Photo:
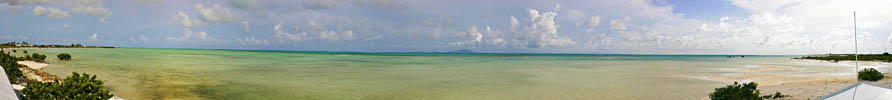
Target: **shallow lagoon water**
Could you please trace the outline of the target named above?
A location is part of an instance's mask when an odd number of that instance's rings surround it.
[[[72,72],[84,72],[98,75],[115,95],[132,100],[163,99],[207,99],[211,100],[226,99],[278,99],[283,100],[302,99],[347,100],[503,100],[550,99],[640,99],[685,100],[705,98],[714,88],[723,86],[737,80],[778,81],[762,78],[750,78],[738,79],[731,76],[751,73],[797,77],[851,76],[848,65],[821,61],[788,59],[792,56],[748,56],[744,58],[729,58],[725,56],[695,55],[682,56],[678,55],[585,55],[563,54],[454,54],[311,52],[223,50],[157,49],[117,48],[113,49],[25,49],[29,51],[48,55],[50,65],[42,70],[65,77]],[[793,70],[738,70],[768,65],[773,66],[795,66]],[[59,53],[69,53],[73,55],[72,61],[57,61],[55,55]],[[732,77],[721,81],[714,77]]]

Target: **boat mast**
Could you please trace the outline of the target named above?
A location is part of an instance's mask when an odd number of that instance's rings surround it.
[[[857,37],[857,21],[856,12],[853,12],[854,29],[855,39],[855,62],[856,68],[855,67],[856,78],[859,70],[858,59]],[[855,86],[853,93],[852,98],[851,100],[856,100],[855,97],[857,97],[858,86]],[[858,80],[860,80],[859,78]]]

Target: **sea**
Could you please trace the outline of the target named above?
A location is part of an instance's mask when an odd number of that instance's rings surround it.
[[[834,77],[854,77],[853,63],[795,59],[796,55],[650,55],[628,54],[539,54],[517,53],[379,53],[357,52],[246,50],[165,49],[143,48],[83,49],[62,49],[33,48],[21,50],[48,55],[49,65],[41,70],[63,77],[69,76],[73,72],[95,74],[114,95],[130,100],[176,99],[197,100],[691,100],[704,99],[716,88],[737,82],[757,82],[764,86],[785,82],[819,80]],[[61,53],[68,53],[72,55],[71,61],[60,61],[54,56]],[[888,70],[886,62],[863,66]]]

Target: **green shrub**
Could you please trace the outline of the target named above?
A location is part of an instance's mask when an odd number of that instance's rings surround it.
[[[737,82],[733,82],[735,83],[722,88],[715,88],[714,92],[709,94],[710,99],[713,100],[762,100],[763,98],[759,96],[760,92],[757,89],[757,84],[752,82],[748,83],[738,84]]]
[[[58,58],[61,60],[70,60],[71,59],[71,55],[66,53],[60,53],[62,54],[58,54],[57,57]]]
[[[875,81],[880,80],[885,77],[884,76],[882,73],[877,70],[873,68],[869,68],[861,70],[858,73],[858,79],[860,80],[864,80]]]
[[[31,55],[26,55],[25,54],[24,59],[32,61],[42,62],[45,61],[45,60],[47,56],[46,55],[36,54],[38,53],[34,53]]]
[[[59,81],[43,83],[41,82],[36,82],[30,83],[22,90],[25,99],[36,100],[107,100],[114,96],[108,90],[104,88],[102,80],[96,80],[96,76],[87,74],[86,73],[80,74],[73,72],[72,76],[67,77],[60,82]]]
[[[733,82],[735,83],[731,85],[727,85],[726,87],[719,88],[715,88],[714,92],[709,94],[709,98],[712,100],[756,100],[771,99],[775,99],[784,97],[786,97],[779,92],[777,92],[772,95],[759,96],[761,91],[757,89],[758,84],[754,83],[754,82],[739,84],[737,82]]]
[[[15,61],[19,61],[20,60],[15,57],[5,53],[1,54],[0,55],[0,66],[2,66],[7,75],[7,77],[11,83],[18,83],[18,79],[23,76],[23,75],[22,71],[17,68],[22,67]]]

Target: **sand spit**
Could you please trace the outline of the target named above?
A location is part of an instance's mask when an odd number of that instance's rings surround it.
[[[19,61],[16,63],[23,65],[24,65],[32,69],[43,69],[41,68],[45,67],[49,65],[45,63],[43,63],[32,61]]]

